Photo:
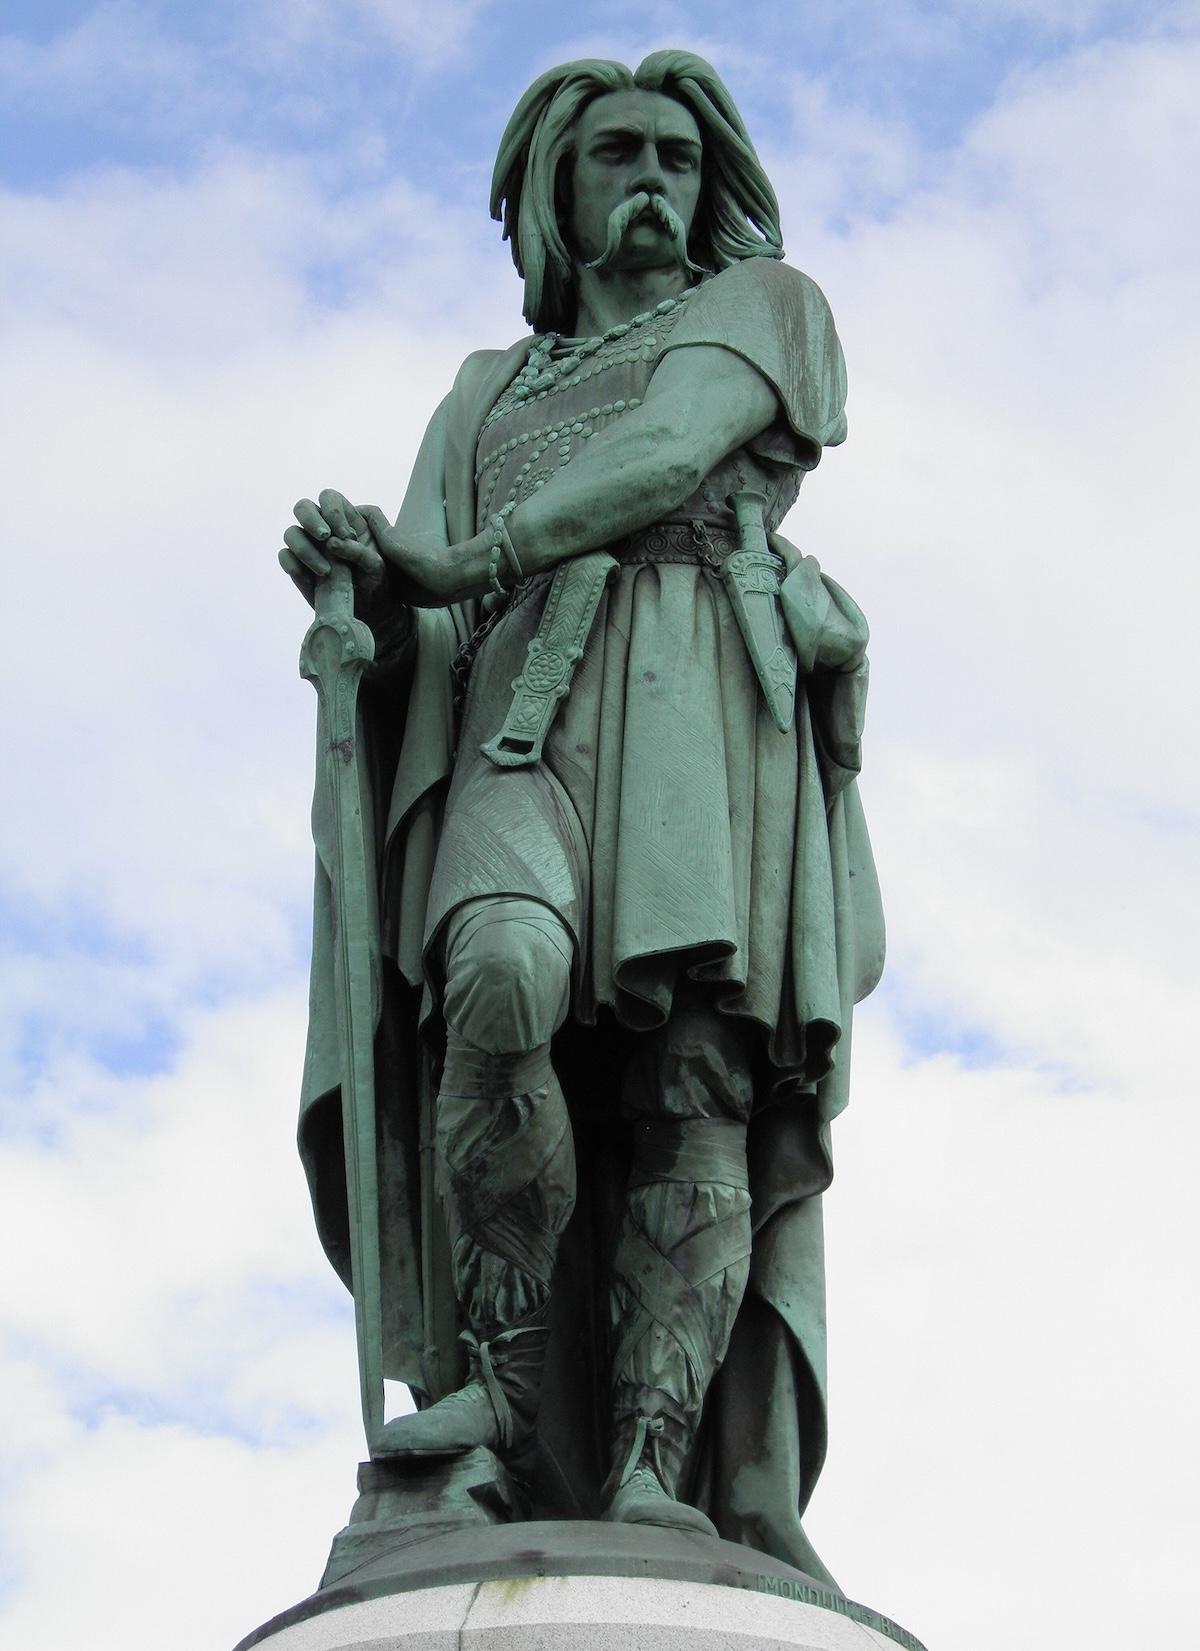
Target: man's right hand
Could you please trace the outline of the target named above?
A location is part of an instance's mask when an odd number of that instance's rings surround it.
[[[356,592],[365,605],[383,582],[384,562],[373,541],[368,523],[358,510],[338,490],[326,489],[321,492],[317,504],[308,499],[299,500],[293,511],[299,526],[288,526],[283,535],[285,547],[279,553],[279,563],[312,605],[316,581],[329,573],[331,556],[335,556],[351,566]],[[337,539],[336,550],[329,545],[330,539]]]

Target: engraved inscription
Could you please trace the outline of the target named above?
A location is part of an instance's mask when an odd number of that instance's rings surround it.
[[[814,1587],[787,1577],[759,1573],[756,1585],[758,1592],[807,1604],[836,1612],[884,1634],[907,1651],[927,1651],[916,1637],[882,1614],[830,1591]]]

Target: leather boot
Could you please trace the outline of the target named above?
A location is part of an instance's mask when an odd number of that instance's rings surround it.
[[[604,1518],[614,1522],[651,1525],[717,1537],[717,1529],[702,1511],[678,1499],[677,1490],[694,1429],[665,1410],[651,1416],[644,1412],[622,1418],[617,1425],[613,1470],[608,1483],[611,1492]]]
[[[544,1307],[510,1327],[484,1338],[468,1331],[463,1335],[469,1349],[470,1371],[466,1385],[423,1410],[394,1419],[387,1424],[373,1453],[376,1457],[457,1455],[482,1446],[516,1463],[529,1454],[533,1445],[548,1331],[548,1309]]]

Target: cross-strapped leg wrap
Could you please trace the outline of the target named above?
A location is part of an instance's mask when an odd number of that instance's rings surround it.
[[[464,1387],[421,1412],[389,1423],[385,1446],[396,1454],[439,1453],[485,1445],[521,1462],[534,1436],[548,1326],[547,1302],[558,1242],[573,1208],[575,1188],[574,1150],[565,1101],[550,1064],[550,1038],[567,1013],[572,941],[560,921],[544,905],[507,898],[470,901],[447,924],[444,955],[447,1050],[437,1108],[436,1144],[439,1179],[450,1237],[456,1293],[469,1321],[470,1376]]]
[[[549,1044],[523,1054],[487,1055],[451,1032],[438,1109],[437,1143],[440,1175],[451,1240],[456,1291],[478,1336],[509,1327],[546,1303],[559,1239],[573,1208],[575,1188],[574,1150],[565,1101],[549,1061]]]
[[[614,1373],[618,1414],[667,1412],[682,1420],[698,1417],[708,1385],[724,1357],[748,1276],[751,1246],[750,1209],[745,1156],[746,1125],[726,1118],[638,1124],[640,1141],[615,1260],[613,1296],[617,1334]]]
[[[549,1061],[550,1039],[567,1014],[572,941],[557,915],[536,901],[501,897],[470,901],[453,914],[446,932],[444,1005],[447,1023],[447,1052],[438,1104],[437,1143],[441,1186],[450,1230],[456,1291],[477,1336],[486,1337],[517,1323],[545,1304],[559,1239],[573,1208],[575,1189],[574,1153],[565,1101]]]
[[[746,1157],[746,1123],[751,1093],[748,1063],[733,1029],[713,1013],[695,1007],[678,1014],[661,1033],[652,1035],[631,1069],[625,1105],[639,1114],[634,1131],[634,1160],[615,1258],[612,1300],[615,1347],[613,1374],[615,1423],[614,1482],[620,1489],[646,1460],[669,1495],[674,1497],[708,1387],[724,1357],[748,1278],[752,1238]]]

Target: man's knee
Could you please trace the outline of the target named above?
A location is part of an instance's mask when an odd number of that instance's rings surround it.
[[[444,1012],[448,1025],[471,1044],[492,1054],[531,1050],[548,1041],[566,1017],[569,1005],[572,941],[562,922],[548,907],[527,899],[503,898],[468,902],[450,920],[446,936]]]

